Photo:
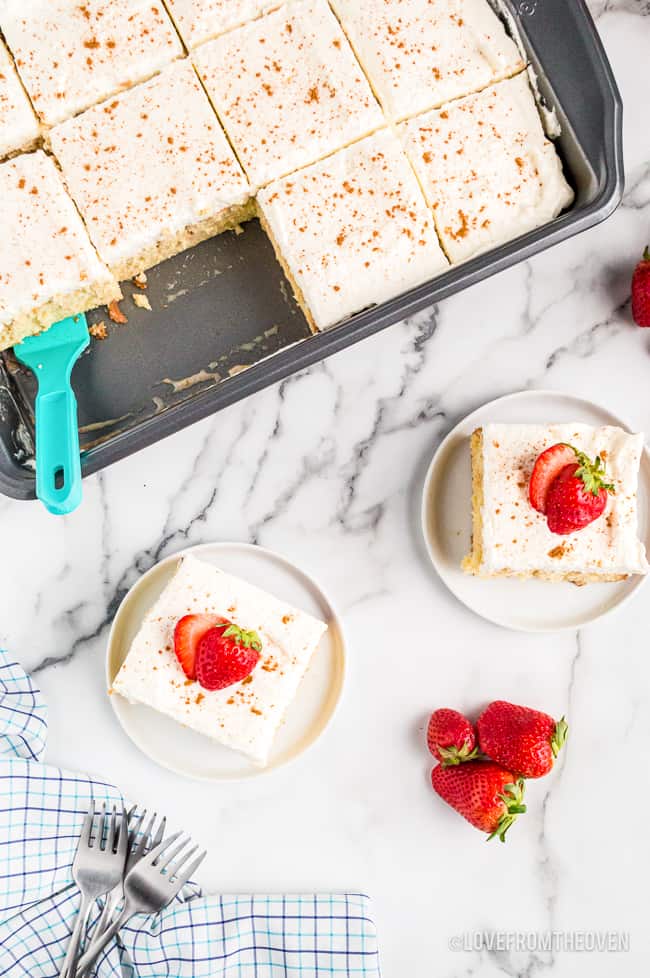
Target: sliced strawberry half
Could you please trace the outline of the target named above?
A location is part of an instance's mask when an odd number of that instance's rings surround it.
[[[529,497],[532,507],[541,514],[546,514],[546,500],[549,488],[560,473],[566,466],[576,462],[577,452],[572,446],[564,443],[557,443],[540,454],[535,463],[529,483]]]
[[[177,622],[174,632],[174,651],[187,678],[192,680],[196,680],[196,659],[199,643],[209,630],[213,628],[223,620],[217,616],[204,614],[191,614],[183,617]]]

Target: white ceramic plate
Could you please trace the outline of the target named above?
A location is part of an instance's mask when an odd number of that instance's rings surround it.
[[[554,631],[579,628],[614,610],[631,597],[645,581],[646,577],[634,576],[623,582],[586,585],[580,588],[568,583],[550,583],[537,580],[500,579],[483,579],[464,574],[460,568],[461,559],[469,552],[471,537],[471,471],[469,439],[475,429],[489,422],[557,423],[576,421],[596,426],[612,424],[630,431],[626,424],[608,411],[589,401],[552,391],[525,391],[500,398],[483,406],[460,422],[445,438],[434,455],[425,480],[422,507],[422,526],[429,555],[442,580],[461,602],[481,616],[504,627],[527,631]],[[650,527],[648,519],[650,496],[650,456],[646,449],[642,456],[638,495],[640,536],[650,554]]]
[[[110,688],[144,616],[172,577],[181,556],[190,553],[256,585],[327,623],[328,627],[276,738],[268,766],[261,769],[241,754],[212,741],[145,706],[131,704],[118,694],[110,695],[110,701],[123,728],[132,741],[155,762],[175,772],[197,780],[228,781],[247,779],[280,767],[299,756],[319,738],[332,718],[342,693],[345,671],[345,642],[342,624],[331,603],[314,580],[287,560],[261,547],[242,543],[212,543],[194,547],[161,561],[141,577],[124,598],[111,627],[106,658],[106,678]]]

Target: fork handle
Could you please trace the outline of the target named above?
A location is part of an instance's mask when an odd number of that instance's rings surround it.
[[[91,935],[91,943],[95,941],[106,929],[112,919],[117,908],[123,897],[123,889],[122,884],[120,884],[106,896],[104,906],[101,914],[94,926]]]
[[[75,924],[70,940],[59,978],[73,978],[75,971],[74,967],[78,954],[82,935],[84,934],[93,904],[92,900],[82,896],[79,912]]]
[[[82,956],[77,967],[76,974],[71,975],[71,978],[83,978],[84,974],[91,968],[102,951],[119,930],[136,912],[132,904],[127,898],[123,908],[120,914],[104,932],[91,942],[90,946]]]

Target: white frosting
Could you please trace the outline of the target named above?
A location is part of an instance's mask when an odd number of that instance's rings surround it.
[[[372,304],[388,300],[434,276],[448,266],[440,247],[431,215],[412,170],[396,136],[384,129],[323,161],[273,184],[260,193],[258,200],[278,248],[286,262],[318,327],[324,329]]]
[[[280,6],[282,0],[166,0],[169,10],[187,47],[191,48],[254,19],[267,10]]]
[[[29,314],[55,297],[89,289],[96,283],[104,286],[112,281],[108,271],[98,258],[75,208],[65,191],[62,179],[53,161],[41,151],[18,156],[0,165],[0,226],[2,230],[2,261],[0,265],[0,348],[6,345],[3,328],[11,324],[17,316]]]
[[[39,125],[26,94],[15,71],[12,61],[4,45],[0,42],[0,156],[8,155],[31,145],[36,141],[40,132]]]
[[[383,123],[382,113],[350,47],[326,0],[293,0],[280,9],[211,42],[195,51],[193,57],[223,124],[252,183],[260,186],[309,164],[380,127]]]
[[[482,573],[493,573],[506,569],[521,573],[535,570],[554,573],[629,574],[645,574],[648,570],[644,547],[637,537],[637,486],[643,434],[631,435],[616,427],[595,428],[576,423],[544,425],[490,424],[483,427],[484,502],[483,511],[483,556]],[[549,530],[546,517],[533,509],[528,499],[528,485],[534,464],[541,451],[559,442],[569,443],[592,458],[599,455],[604,459],[608,478],[615,486],[615,493],[609,495],[606,511],[600,518],[581,530],[565,536],[554,534]]]
[[[176,573],[154,606],[146,616],[113,685],[113,690],[133,702],[144,704],[229,747],[241,751],[260,765],[266,765],[275,735],[327,626],[323,623],[243,581],[224,573],[212,565],[188,556],[182,560]],[[260,661],[251,674],[251,682],[238,683],[219,691],[207,691],[197,683],[187,681],[174,652],[173,635],[177,620],[189,613],[207,613],[226,618],[244,629],[257,631],[263,646]]]
[[[482,92],[420,116],[401,125],[400,129],[406,148],[434,212],[437,228],[451,262],[460,262],[514,238],[551,220],[572,202],[573,194],[563,175],[561,163],[553,145],[545,136],[525,71],[515,78],[500,83]]]
[[[99,252],[110,267],[144,252],[166,235],[176,233],[249,198],[249,187],[190,62],[186,60],[173,63],[155,78],[55,128],[51,134],[52,148],[61,163],[70,192],[80,209]]]
[[[524,62],[515,44],[507,35],[503,25],[486,0],[381,0],[332,0],[332,4],[352,42],[387,113],[395,120],[403,119],[481,89],[522,69]]]
[[[18,70],[41,120],[48,125],[53,125],[103,99],[150,76],[174,58],[182,55],[182,46],[161,0],[0,0],[0,26],[15,57]]]

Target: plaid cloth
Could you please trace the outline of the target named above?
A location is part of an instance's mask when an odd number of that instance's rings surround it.
[[[57,978],[80,901],[70,870],[82,822],[92,796],[97,803],[122,804],[122,798],[115,787],[42,763],[47,730],[47,712],[40,695],[19,665],[12,664],[0,650],[0,975],[10,978]],[[120,931],[119,939],[107,948],[93,972],[100,978],[326,978],[333,976],[379,978],[377,942],[367,897],[363,894],[246,896],[238,895],[203,897],[197,889],[188,888],[169,908],[154,917],[137,916]]]

